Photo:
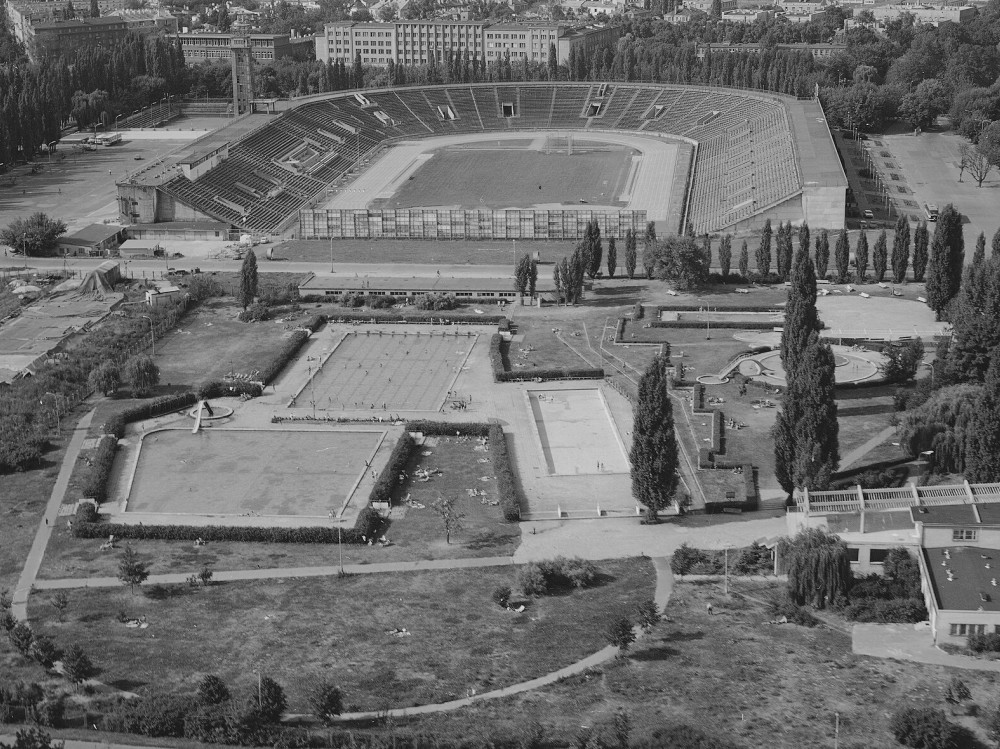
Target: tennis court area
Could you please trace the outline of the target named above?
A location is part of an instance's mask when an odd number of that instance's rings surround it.
[[[436,411],[440,408],[459,373],[466,362],[478,338],[476,333],[431,330],[391,331],[372,326],[350,331],[346,334],[335,332],[338,343],[321,368],[311,370],[311,378],[296,397],[294,407],[311,408],[314,401],[317,409],[335,410],[410,411]]]
[[[629,473],[629,465],[627,456],[613,424],[600,391],[595,388],[566,390],[530,390],[527,394],[536,430],[549,473],[555,475],[604,474]]]
[[[128,498],[127,512],[160,513],[326,517],[332,508],[340,508],[366,470],[366,462],[372,460],[385,435],[381,430],[336,431],[236,430],[212,428],[192,434],[190,429],[165,429],[146,434],[143,438]]]

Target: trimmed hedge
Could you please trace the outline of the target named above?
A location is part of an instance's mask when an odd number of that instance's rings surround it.
[[[718,307],[709,311],[722,313],[731,312],[782,313],[784,309],[769,305],[740,305],[732,306]],[[657,312],[661,313],[665,311],[674,312],[694,312],[705,311],[704,305],[701,306],[689,304],[663,304],[656,307]]]
[[[369,497],[369,503],[380,502],[391,503],[393,489],[397,486],[400,473],[405,469],[415,445],[409,431],[404,431],[395,445],[386,465],[383,469],[371,491]]]
[[[614,335],[613,340],[615,342],[621,342],[623,338],[626,324],[627,322],[626,318],[618,318]]]
[[[259,397],[264,390],[259,382],[241,381],[230,382],[224,381],[210,381],[200,385],[197,391],[197,398],[202,399],[247,395],[253,397]]]
[[[428,436],[469,436],[482,437],[489,436],[489,431],[493,425],[483,422],[448,422],[419,420],[407,422],[406,429],[410,432],[419,432]]]
[[[713,422],[712,429],[712,451],[717,454],[722,452],[723,416],[722,412],[718,410],[713,410],[712,415]]]
[[[439,324],[443,321],[447,324],[467,324],[488,325],[495,324],[499,326],[500,330],[509,330],[509,319],[502,315],[481,315],[462,313],[451,313],[443,311],[429,311],[409,310],[405,313],[394,313],[371,310],[363,312],[338,311],[327,316],[327,320],[331,322],[352,322],[382,324]]]
[[[757,506],[759,502],[759,495],[757,489],[757,485],[754,474],[754,468],[752,464],[742,464],[742,473],[745,485],[745,491],[747,499],[747,503],[753,507]]]
[[[222,526],[135,525],[101,522],[94,507],[87,502],[78,507],[73,525],[73,535],[78,538],[104,538],[113,534],[117,539],[146,540],[192,540],[277,543],[299,543],[338,544],[338,530],[327,526],[309,527],[244,527]],[[382,524],[382,519],[371,507],[362,509],[353,528],[341,531],[344,544],[361,544],[376,535]]]
[[[704,400],[705,396],[705,389],[703,384],[697,382],[693,384],[692,405],[692,409],[694,413],[702,413],[706,412]]]
[[[641,302],[637,302],[634,307],[633,316],[633,320],[637,321],[644,318],[644,308]]]
[[[270,384],[298,352],[311,335],[303,330],[295,330],[272,360],[262,368],[260,381],[265,385]]]
[[[91,498],[98,502],[105,501],[107,493],[107,486],[111,473],[117,449],[117,437],[110,435],[105,435],[100,441],[87,478],[83,488],[84,496]]]
[[[648,323],[650,328],[698,329],[705,329],[710,323],[713,328],[720,329],[765,330],[772,330],[776,327],[780,327],[782,323],[761,321],[702,321],[686,320],[668,321],[659,320]]]
[[[114,435],[119,439],[124,436],[125,426],[129,423],[152,418],[177,411],[189,406],[193,406],[199,400],[194,392],[186,392],[181,394],[164,396],[124,410],[111,416],[104,424],[105,433]]]
[[[502,382],[506,371],[504,367],[501,346],[502,338],[498,333],[491,336],[489,346],[489,359],[493,376],[495,382]]]
[[[505,520],[509,522],[516,522],[520,520],[520,504],[514,472],[505,435],[500,425],[494,424],[489,426],[488,438],[497,478],[498,496]]]
[[[531,369],[508,372],[504,372],[502,377],[496,381],[501,382],[517,382],[537,380],[544,380],[604,379],[605,371],[601,368],[558,369],[553,367],[552,369]]]

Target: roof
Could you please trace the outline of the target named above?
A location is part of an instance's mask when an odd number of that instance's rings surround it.
[[[951,547],[929,548],[922,550],[939,610],[947,610],[1000,612],[1000,550],[977,547]]]
[[[1000,526],[1000,505],[993,503],[969,503],[916,507],[911,508],[911,515],[915,523],[919,522],[932,526]]]
[[[326,274],[315,274],[298,286],[300,290],[306,291],[330,289],[365,290],[412,292],[450,293],[468,291],[514,292],[513,278],[449,278],[427,277],[346,277],[342,275]],[[539,277],[535,292],[543,293],[554,290],[554,282]]]
[[[33,28],[37,30],[44,30],[60,28],[69,28],[83,26],[124,26],[124,22],[122,18],[116,17],[104,17],[100,18],[88,18],[68,20],[57,20],[41,22],[33,25]]]
[[[129,231],[162,231],[166,230],[173,231],[183,230],[218,231],[228,231],[230,227],[229,223],[217,221],[169,221],[167,222],[136,224],[130,226]]]
[[[112,238],[119,234],[124,228],[120,226],[103,224],[91,224],[75,232],[60,237],[58,241],[66,244],[85,245],[93,244],[102,242]]]

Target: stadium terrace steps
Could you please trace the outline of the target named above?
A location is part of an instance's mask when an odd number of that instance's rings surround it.
[[[228,159],[193,182],[178,175],[161,186],[173,198],[213,217],[253,231],[276,232],[289,224],[301,210],[364,156],[390,139],[493,131],[561,129],[613,129],[683,136],[700,142],[688,199],[687,217],[698,233],[719,230],[802,192],[787,112],[778,98],[739,91],[630,83],[563,83],[555,84],[477,84],[406,88],[366,93],[366,102],[349,93],[307,103],[272,119],[266,126],[248,132],[230,144]]]

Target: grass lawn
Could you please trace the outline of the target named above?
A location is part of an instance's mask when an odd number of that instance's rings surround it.
[[[482,503],[481,499],[496,501],[496,481],[482,482],[480,477],[496,475],[491,462],[479,463],[482,458],[491,461],[490,454],[474,450],[478,442],[456,438],[437,438],[440,442],[426,448],[433,454],[424,457],[419,450],[408,467],[410,475],[416,468],[439,468],[443,473],[426,483],[412,480],[402,486],[402,498],[409,494],[412,500],[426,506],[418,510],[398,503],[393,507],[386,535],[393,542],[388,548],[344,545],[344,564],[359,564],[467,557],[511,556],[519,544],[520,526],[503,522],[499,506]],[[336,545],[288,544],[264,544],[216,542],[198,548],[188,541],[135,541],[132,546],[150,561],[153,574],[177,572],[192,573],[206,565],[218,570],[337,565],[341,552]],[[119,553],[100,552],[98,541],[74,538],[64,522],[52,534],[39,576],[44,579],[116,575]],[[464,527],[453,535],[451,544],[446,544],[441,519],[430,507],[439,495],[456,497],[459,511],[465,513],[462,523]],[[466,491],[471,488],[487,491],[486,497],[471,498]]]
[[[672,746],[655,735],[669,726],[687,726],[708,733],[725,746],[833,749],[835,712],[840,714],[839,746],[854,749],[891,749],[899,746],[888,731],[891,714],[901,706],[926,705],[949,711],[943,698],[950,676],[957,675],[968,685],[976,702],[985,707],[995,703],[998,678],[993,674],[854,656],[849,636],[829,629],[766,624],[772,617],[764,605],[748,599],[723,599],[721,583],[675,583],[665,622],[634,647],[629,657],[537,692],[497,704],[473,706],[451,716],[429,717],[418,722],[421,729],[456,736],[477,735],[478,727],[527,718],[542,722],[548,734],[568,742],[586,725],[609,735],[615,711],[624,708],[630,715],[635,743],[645,738],[653,746]],[[731,578],[731,588],[763,599],[782,590],[784,583],[753,583]],[[716,615],[709,616],[705,607],[711,600]],[[961,719],[967,726],[975,719]]]
[[[625,206],[620,200],[631,166],[632,149],[607,147],[597,150],[567,155],[505,149],[439,149],[388,199],[374,201],[372,207],[401,209],[432,206],[452,206],[467,209],[492,208],[528,208],[543,204],[563,204],[592,203],[604,206]]]
[[[64,624],[57,621],[54,609],[37,596],[30,612],[34,628],[50,633],[58,642],[101,642],[94,654],[102,681],[133,690],[148,685],[157,689],[193,691],[201,675],[217,672],[227,682],[249,687],[253,668],[261,667],[286,688],[291,713],[309,710],[301,686],[307,673],[324,672],[344,689],[346,709],[374,709],[434,702],[516,683],[561,667],[604,647],[603,633],[614,613],[631,610],[654,592],[655,576],[650,560],[634,559],[601,563],[602,582],[595,588],[530,600],[525,614],[502,612],[489,598],[494,587],[514,581],[514,567],[316,579],[295,579],[218,584],[207,587],[147,587],[132,597],[126,589],[73,590]],[[127,628],[114,618],[123,607],[132,615],[145,615],[151,626],[145,630]],[[412,635],[398,638],[391,630],[404,627]]]
[[[232,371],[245,374],[263,368],[283,345],[291,329],[308,315],[305,311],[260,323],[244,323],[237,321],[240,306],[231,300],[214,299],[200,305],[182,317],[179,326],[156,343],[156,362],[160,369],[161,384],[173,386],[195,386],[205,381],[220,379]]]

